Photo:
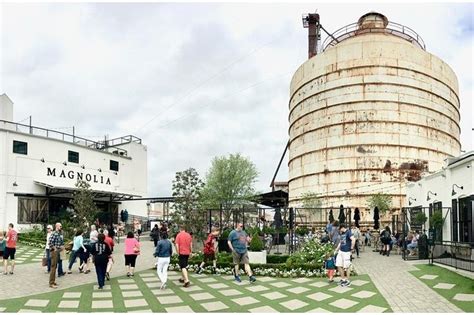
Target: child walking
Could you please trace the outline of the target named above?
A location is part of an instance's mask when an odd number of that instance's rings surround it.
[[[216,254],[217,244],[215,241],[217,237],[219,234],[219,230],[215,227],[213,227],[204,245],[203,254],[204,252],[204,258],[197,270],[196,272],[197,274],[201,274],[206,263],[207,262],[211,262],[211,260],[213,265],[212,269],[212,273],[216,275],[216,262],[217,264],[216,258]]]
[[[333,278],[335,273],[336,266],[335,265],[335,258],[331,253],[327,253],[325,259],[324,266],[326,270],[328,279],[329,279],[329,283],[330,283],[334,282]]]

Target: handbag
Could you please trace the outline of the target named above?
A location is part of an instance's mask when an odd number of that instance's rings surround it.
[[[67,260],[66,253],[65,249],[61,249],[63,250],[60,250],[59,254],[60,260],[64,261]]]
[[[48,262],[47,264],[48,260],[47,257],[42,257],[42,266],[44,267],[48,265]]]
[[[134,246],[133,250],[135,254],[139,255],[140,253],[140,248],[136,246]]]

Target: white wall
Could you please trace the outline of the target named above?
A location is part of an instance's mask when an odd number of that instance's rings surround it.
[[[416,199],[410,207],[420,206],[428,208],[431,203],[442,202],[442,206],[452,208],[452,199],[460,199],[474,194],[474,155],[470,157],[446,167],[445,169],[434,174],[423,178],[418,182],[407,185],[407,202],[406,207],[409,207],[408,202],[409,197]],[[443,210],[443,219],[446,215],[445,223],[443,227],[443,240],[452,240],[451,229],[451,213],[448,213],[448,210]],[[455,188],[457,194],[452,196],[453,183],[463,187],[463,189]],[[435,192],[437,196],[430,194],[431,201],[427,201],[427,197],[428,191]],[[429,219],[425,225],[428,230],[429,227]],[[428,210],[425,210],[426,217],[429,217]],[[467,155],[472,154],[472,152],[465,154]]]
[[[74,188],[79,173],[83,173],[83,179],[90,176],[91,189],[100,191],[115,192],[140,196],[147,196],[147,147],[137,143],[131,143],[122,147],[128,151],[128,158],[118,155],[59,140],[5,130],[0,129],[0,228],[10,222],[17,223],[17,198],[12,195],[16,193],[27,194],[45,194],[45,187],[33,183],[36,181],[57,187]],[[28,155],[12,153],[13,140],[28,142]],[[68,162],[68,150],[79,152],[79,164]],[[110,169],[110,160],[119,161],[119,170],[116,176]],[[132,207],[138,212],[129,211],[129,213],[143,215],[143,210],[139,207]],[[13,182],[17,182],[18,186],[13,186]],[[55,169],[54,177],[51,173]],[[48,168],[51,170],[48,177]],[[80,167],[84,165],[84,170]],[[66,161],[67,165],[62,164]]]
[[[0,95],[0,120],[14,121],[13,120],[13,103],[9,97],[5,94],[1,94],[3,95]]]

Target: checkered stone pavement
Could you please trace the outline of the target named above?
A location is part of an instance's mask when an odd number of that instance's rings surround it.
[[[391,309],[366,275],[353,278],[360,285],[349,288],[338,287],[335,283],[330,284],[323,278],[285,278],[257,277],[257,283],[251,284],[242,277],[242,283],[238,283],[228,276],[197,275],[190,273],[191,286],[185,289],[179,281],[180,273],[169,271],[169,279],[165,290],[158,289],[161,285],[155,273],[147,270],[137,274],[132,278],[119,277],[107,282],[104,290],[98,290],[97,284],[89,284],[44,294],[15,299],[4,308],[9,312],[33,312],[37,311],[52,312],[157,312],[176,312],[180,313],[199,312],[256,312],[260,313],[275,312],[357,312],[361,310],[385,312]]]
[[[18,244],[17,249],[15,255],[15,264],[21,265],[24,264],[35,263],[39,265],[41,265],[42,258],[45,254],[45,250],[40,248],[23,245],[21,244],[22,243]]]

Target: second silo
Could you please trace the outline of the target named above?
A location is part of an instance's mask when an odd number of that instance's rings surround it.
[[[292,79],[289,107],[289,192],[290,206],[300,206],[302,193],[313,192],[320,194],[324,206],[339,206],[342,202],[345,206],[365,208],[367,197],[377,192],[383,192],[393,196],[393,207],[398,208],[404,204],[405,182],[418,180],[423,175],[440,169],[447,157],[457,156],[460,152],[459,102],[457,78],[451,68],[439,58],[427,52],[421,38],[412,30],[396,23],[389,22],[383,14],[369,13],[360,18],[358,22],[336,31],[323,45],[324,52],[311,58],[298,68]]]

